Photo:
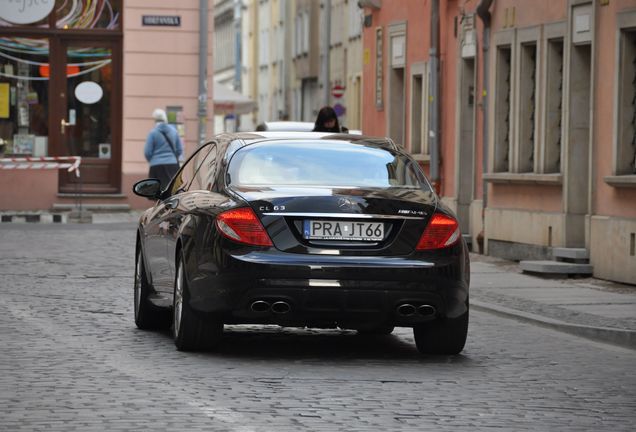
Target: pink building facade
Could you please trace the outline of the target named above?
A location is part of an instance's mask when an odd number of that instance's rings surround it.
[[[430,83],[430,34],[433,1],[415,0],[399,2],[366,1],[365,6],[363,132],[390,136],[402,143],[429,171],[431,162],[431,136],[439,137],[439,189],[444,201],[457,212],[463,232],[471,237],[474,250],[517,260],[550,259],[555,248],[577,249],[588,255],[596,277],[634,284],[636,280],[636,86],[636,2],[632,0],[507,0],[439,1],[439,132],[433,136],[429,110],[436,108]]]
[[[80,177],[58,169],[6,169],[0,169],[0,181],[9,187],[0,191],[0,211],[4,215],[39,212],[63,213],[76,207],[80,195],[85,209],[141,209],[147,207],[148,201],[133,195],[131,189],[135,182],[147,176],[148,166],[143,154],[146,135],[155,123],[150,116],[156,107],[168,111],[168,119],[180,132],[188,156],[198,144],[199,58],[199,32],[200,2],[195,0],[176,2],[164,0],[101,0],[92,2],[30,2],[23,10],[6,8],[0,15],[0,158],[8,159],[38,156],[56,157],[81,156]],[[213,0],[208,3],[208,82],[212,83]],[[213,118],[212,85],[207,90],[207,118]],[[212,133],[212,122],[206,122],[206,136]],[[37,10],[46,4],[52,5],[50,10]],[[78,88],[89,89],[85,95]]]

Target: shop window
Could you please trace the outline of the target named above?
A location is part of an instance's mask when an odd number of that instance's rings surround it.
[[[563,39],[548,40],[546,53],[547,67],[546,98],[546,120],[544,144],[544,173],[561,173],[561,167],[562,126],[563,84],[564,44]]]
[[[622,30],[620,36],[619,81],[618,96],[619,100],[618,107],[619,111],[618,120],[618,133],[616,171],[616,175],[632,175],[636,174],[636,30]]]
[[[52,6],[50,1],[43,1],[23,0],[21,1],[4,1],[3,7],[7,9],[2,16],[7,19],[0,19],[0,27],[29,25],[37,27],[48,28],[54,27],[60,29],[88,29],[121,30],[122,0],[104,0],[100,1],[88,0],[77,0],[73,1],[57,0]]]
[[[494,159],[494,172],[509,172],[510,158],[511,106],[512,89],[511,82],[511,65],[512,53],[511,46],[498,46],[496,54],[495,114]]]
[[[105,0],[100,2],[88,0],[76,1],[63,1],[57,0],[56,7],[57,28],[62,28],[66,29],[73,28],[90,28],[109,29],[113,30],[120,28],[121,6],[122,0]]]
[[[525,43],[520,46],[519,94],[518,105],[519,134],[517,156],[517,172],[524,173],[534,171],[534,167],[536,136],[535,132],[536,126],[535,122],[536,114],[537,54],[537,43]]]
[[[48,39],[39,39],[25,38],[15,39],[1,37],[0,42],[0,153],[24,156],[28,155],[43,156],[48,156],[48,129],[49,69],[49,44]],[[78,73],[79,65],[69,65],[69,73]]]

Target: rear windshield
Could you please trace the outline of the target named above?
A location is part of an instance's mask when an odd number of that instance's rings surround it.
[[[303,142],[267,142],[250,145],[242,148],[232,157],[228,170],[231,184],[243,186],[262,186],[273,185],[296,186],[327,186],[388,188],[393,187],[419,189],[431,189],[418,171],[416,162],[391,150],[340,141],[320,141],[311,143]]]

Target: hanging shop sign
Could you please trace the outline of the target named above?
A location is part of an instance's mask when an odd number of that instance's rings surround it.
[[[56,0],[2,0],[0,3],[3,7],[0,7],[0,18],[8,22],[15,24],[30,24],[40,21],[48,16],[53,9]]]
[[[142,26],[170,26],[177,27],[181,26],[181,16],[174,16],[152,15],[142,15]]]

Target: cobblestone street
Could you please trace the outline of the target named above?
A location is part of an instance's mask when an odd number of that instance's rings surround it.
[[[133,323],[132,306],[135,224],[74,225],[14,224],[0,226],[0,346],[0,431],[117,431],[121,430],[292,431],[510,430],[559,431],[632,431],[636,420],[636,351],[600,343],[473,310],[466,349],[459,357],[423,357],[417,353],[410,329],[398,329],[389,337],[358,336],[355,331],[284,329],[276,327],[228,326],[219,352],[185,353],[176,351],[169,333],[139,331]]]

